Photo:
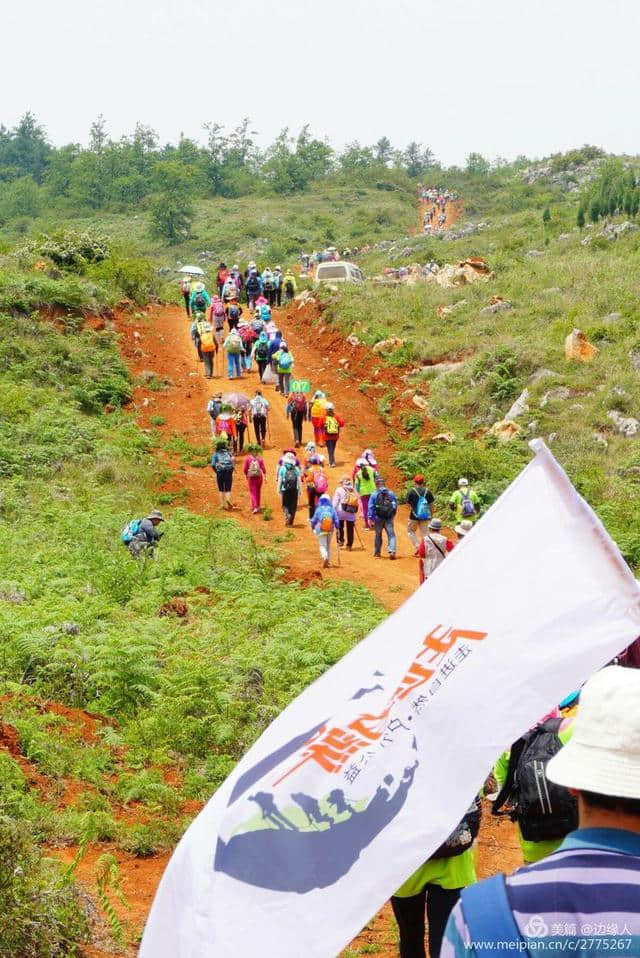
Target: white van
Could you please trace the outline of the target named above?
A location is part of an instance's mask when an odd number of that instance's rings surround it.
[[[342,282],[351,283],[360,283],[364,281],[364,276],[361,270],[357,266],[350,262],[344,261],[332,261],[318,264],[315,278],[316,284],[329,283],[329,284]]]

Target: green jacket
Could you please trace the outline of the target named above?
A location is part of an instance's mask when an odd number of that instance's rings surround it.
[[[419,894],[428,883],[438,885],[444,889],[455,889],[465,887],[476,882],[477,878],[475,866],[475,845],[460,854],[447,858],[431,859],[422,864],[395,893],[395,897],[409,897]]]
[[[456,490],[452,495],[449,501],[450,506],[455,509],[457,522],[459,522],[463,519],[468,519],[474,522],[477,520],[480,509],[480,500],[474,490],[469,487],[466,490],[468,497],[474,505],[476,509],[476,513],[470,516],[464,516],[462,510],[463,495],[460,489]]]

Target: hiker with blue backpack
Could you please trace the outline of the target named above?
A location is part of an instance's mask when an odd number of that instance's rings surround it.
[[[164,521],[162,513],[158,510],[153,510],[150,514],[141,519],[132,519],[126,524],[121,533],[121,540],[128,548],[130,553],[134,558],[138,558],[142,555],[153,559],[154,551],[163,533],[158,530],[159,524]]]
[[[408,535],[415,549],[414,555],[417,555],[420,544],[428,529],[428,523],[431,518],[434,499],[433,493],[425,485],[425,477],[421,474],[415,474],[414,479],[414,484],[407,495],[407,502],[410,508],[410,513],[407,527]]]
[[[480,511],[480,499],[473,489],[470,487],[468,479],[461,477],[458,481],[458,488],[452,495],[449,501],[450,508],[455,512],[456,519],[458,523],[466,519],[474,523],[477,519]]]
[[[291,376],[294,364],[293,356],[284,340],[281,340],[279,350],[273,354],[273,359],[276,365],[276,370],[278,377],[278,383],[276,388],[283,396],[287,396],[290,391]]]
[[[229,449],[227,438],[219,438],[216,442],[215,447],[215,451],[212,456],[211,463],[211,467],[215,475],[220,498],[220,508],[230,510],[233,508],[231,502],[231,495],[235,465],[235,461],[233,456]]]
[[[313,515],[310,520],[311,527],[318,540],[320,552],[324,568],[329,568],[330,562],[331,542],[334,530],[339,531],[339,521],[337,513],[333,506],[331,498],[327,493],[323,493],[319,498]]]
[[[286,451],[279,464],[277,475],[277,490],[281,498],[286,526],[293,526],[298,505],[298,501],[301,490],[301,470],[296,456],[293,451]]]

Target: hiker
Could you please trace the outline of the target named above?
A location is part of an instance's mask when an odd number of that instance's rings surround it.
[[[191,294],[192,278],[190,274],[188,274],[181,279],[180,286],[181,295],[183,296],[187,316],[190,317],[190,298]]]
[[[368,504],[368,518],[374,525],[375,534],[374,547],[374,557],[381,557],[382,539],[382,530],[386,532],[388,553],[391,560],[396,559],[396,539],[394,525],[394,520],[398,506],[397,499],[394,493],[387,489],[384,479],[379,476],[375,479],[376,491],[370,496]]]
[[[234,420],[236,427],[237,436],[234,442],[234,453],[242,453],[244,449],[244,442],[245,434],[248,428],[248,418],[246,406],[239,406],[235,409],[234,416]]]
[[[226,304],[228,304],[238,299],[238,287],[235,278],[229,274],[223,286],[221,294],[222,301]]]
[[[267,324],[272,320],[271,308],[267,300],[264,296],[260,296],[256,302],[256,307],[258,314],[264,323]]]
[[[304,393],[296,392],[289,395],[286,407],[286,416],[290,418],[292,423],[294,444],[297,449],[302,443],[302,434],[303,424],[308,416],[308,405]]]
[[[330,564],[331,539],[334,529],[339,529],[339,521],[332,504],[331,497],[325,493],[319,497],[314,514],[310,519],[311,528],[318,538],[320,552],[324,568],[328,568]]]
[[[250,407],[256,440],[259,446],[265,447],[267,432],[267,421],[270,404],[262,394],[262,390],[258,388],[255,392],[255,396],[250,400]]]
[[[264,294],[268,301],[270,307],[273,308],[275,304],[275,284],[273,272],[268,267],[264,269],[261,277],[262,281]]]
[[[193,286],[190,298],[190,304],[191,312],[194,318],[196,313],[206,313],[207,308],[211,305],[211,299],[202,282],[198,282]]]
[[[121,535],[121,540],[128,548],[130,553],[134,558],[138,558],[142,555],[153,559],[155,549],[163,533],[158,530],[158,525],[165,520],[160,510],[154,510],[142,519],[130,520],[123,529]]]
[[[260,379],[261,381],[269,362],[269,342],[265,332],[261,331],[253,346],[252,355],[256,362],[258,369]]]
[[[372,449],[365,449],[362,455],[362,457],[369,466],[377,473],[378,463],[376,458]]]
[[[227,280],[228,276],[228,271],[225,262],[220,262],[216,277],[216,283],[218,290],[218,294],[222,299],[224,286]]]
[[[248,446],[247,455],[244,461],[243,471],[247,481],[252,513],[256,514],[260,511],[261,505],[261,492],[264,478],[266,478],[266,469],[260,445],[252,444]]]
[[[199,314],[192,321],[190,329],[190,334],[196,350],[199,362],[203,362],[203,355],[201,349],[200,335],[198,329],[199,321],[201,314]]]
[[[324,428],[326,417],[326,394],[318,389],[312,396],[310,407],[312,426],[313,424],[315,442],[318,447],[323,447],[325,442],[325,437]]]
[[[256,306],[256,301],[262,292],[262,284],[256,269],[251,269],[247,278],[245,286],[248,306],[252,312]]]
[[[234,280],[236,286],[237,292],[237,296],[238,300],[241,298],[244,282],[242,273],[239,268],[238,264],[234,264],[231,269],[230,273],[230,277]]]
[[[210,313],[210,321],[214,328],[214,335],[217,346],[217,351],[219,351],[224,340],[224,329],[225,311],[222,302],[218,296],[214,295],[212,298]]]
[[[431,517],[431,507],[434,501],[433,493],[425,485],[425,480],[423,474],[415,474],[414,479],[414,485],[410,490],[407,496],[407,502],[410,507],[410,513],[407,527],[408,535],[415,549],[414,555],[418,555],[420,544],[428,529],[428,523]]]
[[[461,477],[458,481],[458,488],[452,495],[449,501],[450,508],[454,511],[458,522],[467,519],[474,523],[477,520],[480,507],[480,500],[474,490],[470,488],[468,479]]]
[[[281,307],[283,284],[283,277],[281,265],[277,265],[273,272],[273,278],[275,294],[274,296],[275,304],[278,308]]]
[[[282,338],[282,334],[279,329],[275,329],[271,335],[268,329],[266,329],[267,335],[270,341],[269,346],[269,361],[274,377],[277,375],[277,368],[275,358],[274,358],[276,354],[280,349]]]
[[[197,314],[198,317],[195,322],[198,337],[199,349],[199,355],[201,355],[204,364],[205,378],[211,379],[213,375],[213,366],[214,356],[217,351],[218,347],[215,337],[214,326],[206,319],[204,314]]]
[[[244,320],[240,319],[239,323],[237,327],[237,331],[243,343],[243,347],[242,362],[245,370],[250,372],[251,368],[252,353],[254,342],[258,339],[258,335],[249,323]]]
[[[440,958],[476,958],[478,951],[469,943],[481,940],[483,956],[497,950],[527,954],[526,940],[536,937],[537,950],[551,950],[550,938],[560,934],[563,952],[585,955],[592,951],[605,953],[607,943],[620,949],[620,935],[636,943],[640,934],[640,766],[638,750],[640,739],[640,673],[610,665],[595,674],[584,686],[571,740],[550,759],[546,769],[546,781],[570,790],[577,798],[579,826],[564,839],[557,851],[543,861],[520,869],[508,878],[500,875],[464,890],[449,919]],[[631,946],[628,955],[638,950]]]
[[[573,736],[573,719],[563,719],[560,709],[555,707],[499,757],[492,771],[500,791],[493,804],[492,813],[497,816],[504,804],[508,804],[511,809],[510,817],[516,822],[518,838],[525,864],[537,862],[556,850],[570,830],[575,827],[575,804],[565,789],[561,792],[545,783],[553,799],[554,812],[550,815],[545,806],[541,807],[536,800],[538,778],[535,769],[541,767],[545,769],[550,757]]]
[[[472,521],[468,519],[465,519],[455,526],[455,531],[457,535],[459,542],[475,527]]]
[[[223,404],[219,413],[215,421],[215,436],[223,439],[234,446],[237,438],[237,432],[233,408],[227,404]]]
[[[287,271],[287,273],[283,275],[282,286],[284,290],[285,304],[288,305],[293,301],[297,291],[297,286],[295,277],[292,271]]]
[[[301,489],[301,484],[300,480],[301,472],[299,465],[296,465],[296,456],[291,452],[285,452],[282,462],[278,470],[277,490],[281,497],[286,526],[292,526],[294,522],[298,504],[298,500]]]
[[[365,529],[369,530],[374,528],[374,524],[369,520],[368,508],[370,497],[376,490],[375,473],[373,469],[364,458],[359,458],[356,462],[356,467],[354,471],[354,485],[360,499],[364,525]]]
[[[391,906],[398,926],[401,958],[426,958],[425,945],[425,911],[428,924],[429,955],[435,958],[439,955],[448,918],[463,889],[477,882],[474,843],[479,832],[481,817],[481,806],[479,795],[474,800],[465,815],[445,842],[403,884],[391,898]]]
[[[324,470],[324,456],[315,454],[317,455],[311,457],[309,466],[305,470],[305,478],[309,515],[310,520],[313,517],[319,497],[328,491],[328,479]]]
[[[220,508],[232,510],[231,498],[231,494],[235,464],[233,456],[229,449],[227,440],[221,437],[217,439],[215,446],[215,451],[211,460],[211,467],[215,474],[220,498]]]
[[[228,325],[229,331],[238,327],[243,313],[242,307],[238,304],[237,300],[233,299],[228,302],[223,308],[224,315],[226,318]]]
[[[342,548],[345,544],[348,551],[352,549],[354,540],[355,524],[359,507],[359,498],[356,492],[352,481],[349,476],[343,476],[334,494],[333,501],[333,506],[339,521],[338,534],[338,543]]]
[[[232,329],[227,336],[224,342],[223,347],[227,356],[228,377],[231,381],[234,377],[234,372],[236,377],[242,378],[241,358],[244,348],[242,340],[236,329]]]
[[[335,451],[341,430],[345,425],[344,419],[336,414],[333,403],[329,402],[326,405],[326,416],[324,426],[325,441],[328,454],[330,467],[336,467],[335,456]]]
[[[419,581],[421,585],[444,560],[454,547],[454,543],[441,533],[442,527],[441,519],[432,518],[429,523],[427,531],[423,537],[416,554],[419,558]]]
[[[217,392],[212,396],[207,405],[207,412],[210,418],[210,425],[212,436],[216,436],[216,421],[222,411],[223,403],[221,393]]]
[[[287,343],[282,339],[278,351],[274,353],[273,358],[276,365],[276,370],[278,377],[278,383],[275,389],[285,396],[289,394],[290,388],[291,375],[294,363],[293,355],[289,350]]]

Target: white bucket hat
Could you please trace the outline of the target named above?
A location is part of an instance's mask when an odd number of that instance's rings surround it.
[[[640,799],[640,671],[611,665],[597,673],[587,682],[582,690],[572,738],[547,764],[547,775],[550,780],[566,787],[617,797]]]
[[[463,537],[469,533],[473,528],[474,526],[472,521],[468,519],[462,520],[459,524],[455,526],[455,531],[459,537]]]

